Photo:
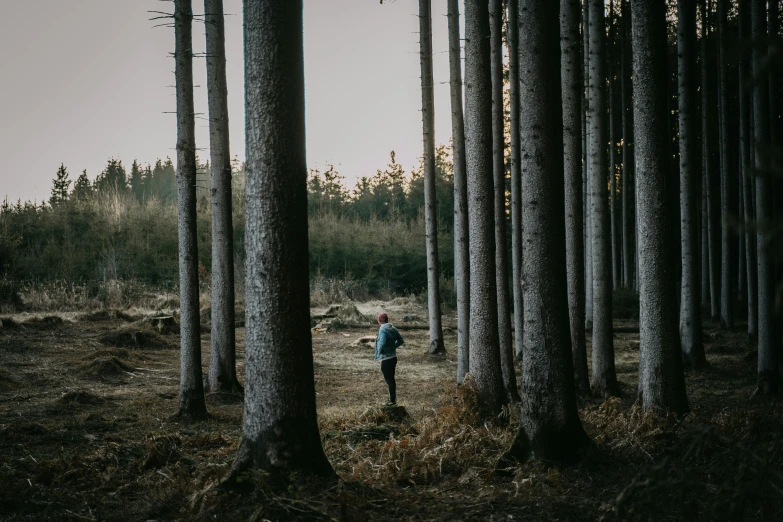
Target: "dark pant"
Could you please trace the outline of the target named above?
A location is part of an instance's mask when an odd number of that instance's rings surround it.
[[[396,404],[396,390],[395,371],[397,363],[397,358],[383,360],[381,363],[381,370],[389,389],[389,401]]]

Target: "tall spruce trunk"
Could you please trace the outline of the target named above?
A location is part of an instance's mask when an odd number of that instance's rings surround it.
[[[583,111],[585,115],[585,136],[584,167],[585,171],[584,182],[584,195],[585,249],[585,323],[587,331],[592,331],[594,307],[593,290],[592,219],[590,183],[591,175],[591,153],[592,141],[591,137],[593,113],[591,97],[590,46],[590,17],[589,0],[583,0],[583,20],[582,24],[585,101]]]
[[[623,137],[622,160],[623,161],[621,195],[622,203],[622,222],[623,278],[623,287],[629,289],[633,287],[633,255],[635,240],[633,236],[633,223],[635,198],[634,194],[633,139],[633,114],[631,102],[630,55],[631,28],[628,1],[622,0],[622,32],[623,36],[621,56],[622,64],[621,68],[622,110],[622,127]]]
[[[776,348],[775,332],[773,254],[770,248],[771,242],[766,234],[772,217],[772,184],[765,175],[755,176],[756,200],[756,223],[758,230],[756,241],[757,252],[758,314],[758,387],[755,393],[763,395],[778,393],[780,378]],[[767,55],[766,4],[765,0],[751,0],[751,31],[754,44],[752,54],[753,98],[753,114],[754,132],[757,148],[755,156],[755,171],[764,173],[769,167],[766,152],[762,147],[770,145],[770,132],[769,85],[764,61]]]
[[[521,200],[522,196],[521,191],[520,120],[519,92],[518,15],[518,0],[509,0],[508,8],[507,38],[509,67],[510,123],[511,224],[512,228],[512,283],[514,306],[513,312],[515,333],[514,337],[516,358],[521,359],[523,354],[524,332],[522,280],[522,268],[523,258],[522,235],[523,230]],[[580,227],[580,243],[582,231]]]
[[[617,226],[617,176],[618,166],[617,147],[618,93],[617,71],[615,67],[616,61],[616,19],[614,1],[610,0],[609,5],[610,12],[609,25],[609,40],[607,44],[607,66],[609,87],[608,92],[609,144],[609,199],[612,289],[620,288],[621,268],[621,260],[619,242],[619,230]]]
[[[331,476],[334,472],[322,448],[317,420],[309,310],[308,234],[305,137],[305,99],[302,0],[244,0],[245,93],[247,161],[246,200],[246,355],[246,382],[243,433],[232,476],[250,468],[286,473],[291,471]]]
[[[634,104],[637,199],[639,223],[640,330],[639,397],[645,411],[656,409],[682,414],[688,411],[679,335],[677,326],[676,287],[674,277],[676,269],[671,242],[674,208],[670,208],[669,187],[678,181],[670,174],[669,161],[666,71],[666,4],[662,2],[644,2],[634,1],[631,5],[633,33]]]
[[[610,171],[607,162],[607,92],[605,79],[606,53],[605,10],[603,0],[589,0],[589,32],[590,116],[589,175],[589,187],[591,203],[593,302],[592,353],[592,373],[591,387],[594,394],[600,397],[620,395],[616,376],[614,356],[612,315],[612,289],[609,199],[607,181]]]
[[[465,152],[465,135],[463,113],[463,93],[458,0],[448,0],[448,20],[450,77],[454,186],[454,268],[457,299],[457,315],[458,319],[457,332],[457,383],[462,384],[465,376],[469,371],[469,317],[470,295],[468,221],[467,182]]]
[[[445,353],[443,337],[440,300],[437,232],[438,225],[436,207],[436,199],[434,127],[434,102],[432,56],[431,6],[430,0],[419,0],[420,44],[421,85],[422,97],[423,145],[424,195],[426,242],[429,328],[429,337],[430,341],[428,351],[431,355]]]
[[[711,28],[713,14],[705,1],[701,0],[701,6],[703,25],[706,35],[702,36],[700,49],[701,59],[701,71],[702,131],[702,159],[703,185],[706,214],[705,218],[707,237],[706,253],[708,268],[708,275],[709,305],[711,322],[719,322],[719,300],[720,294],[718,282],[719,268],[717,264],[718,252],[715,200],[715,160],[714,109],[715,104],[714,95],[715,76],[711,74],[710,43],[714,34]]]
[[[560,24],[563,130],[565,222],[568,305],[575,387],[578,394],[585,397],[590,395],[584,316],[585,310],[582,179],[582,131],[581,122],[582,90],[582,65],[580,55],[580,9],[579,0],[560,0]]]
[[[589,442],[578,415],[572,368],[571,341],[568,331],[568,303],[566,283],[566,248],[563,167],[563,149],[559,30],[558,25],[559,3],[548,0],[520,0],[520,69],[527,72],[520,77],[521,137],[523,184],[524,241],[526,248],[524,259],[525,285],[525,355],[523,360],[522,397],[520,428],[512,445],[500,463],[532,457],[544,460],[574,460]],[[574,27],[578,24],[578,9],[573,9],[569,18]]]
[[[706,366],[699,301],[699,268],[697,234],[698,186],[697,121],[695,117],[696,75],[696,0],[678,0],[678,38],[677,42],[678,66],[678,97],[680,178],[681,277],[680,334],[683,360],[689,367],[698,368]]]
[[[475,381],[480,414],[484,416],[496,415],[507,401],[501,369],[498,328],[497,295],[495,260],[493,160],[492,153],[492,104],[490,62],[490,24],[487,0],[467,0],[465,4],[466,106],[465,116],[468,189],[470,263],[470,371]]]
[[[729,214],[730,210],[729,193],[730,189],[729,182],[729,116],[728,53],[727,4],[728,0],[718,0],[719,88],[720,97],[718,106],[720,111],[719,124],[720,146],[720,217],[721,239],[721,292],[720,296],[721,324],[722,328],[728,329],[733,326],[733,300],[731,284],[732,262],[729,229]]]
[[[699,20],[701,31],[701,37],[699,41],[700,97],[700,109],[701,126],[700,130],[701,162],[701,245],[700,253],[701,257],[701,303],[703,310],[710,306],[710,275],[708,221],[707,176],[709,161],[707,131],[708,127],[707,120],[708,111],[706,91],[708,87],[707,80],[707,42],[709,27],[709,23],[705,0],[698,0]]]
[[[174,16],[175,30],[175,61],[177,124],[177,177],[180,301],[181,345],[181,375],[178,414],[185,417],[201,418],[207,415],[204,392],[201,358],[197,232],[195,118],[194,113],[192,51],[192,22],[193,18],[191,0],[176,0]]]
[[[503,0],[489,0],[491,40],[492,117],[494,201],[495,247],[495,262],[497,293],[499,345],[501,366],[506,394],[510,402],[519,402],[514,365],[514,348],[512,340],[508,275],[507,239],[506,234],[506,208],[504,112],[503,81],[503,56],[502,44],[503,22]]]
[[[235,295],[232,208],[232,175],[230,159],[226,67],[225,36],[223,0],[204,0],[205,17],[210,144],[212,229],[212,278],[210,360],[205,390],[210,393],[233,394],[244,392],[236,376],[235,335]]]
[[[745,257],[747,300],[747,330],[749,338],[754,343],[757,337],[757,304],[756,251],[755,234],[753,226],[754,220],[754,211],[752,199],[753,189],[753,184],[751,152],[753,144],[750,120],[752,109],[751,103],[752,83],[750,72],[750,52],[740,54],[739,72],[740,154],[742,168],[740,196],[743,203],[741,216],[745,233],[745,250],[739,254]],[[742,46],[750,43],[750,0],[739,0],[738,12],[739,40]]]

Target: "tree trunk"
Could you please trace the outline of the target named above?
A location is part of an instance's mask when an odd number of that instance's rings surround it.
[[[696,150],[697,123],[695,118],[696,74],[696,0],[678,0],[678,85],[680,180],[681,279],[680,332],[683,361],[692,368],[699,368],[706,366],[699,303],[697,242],[698,176],[698,157]]]
[[[733,326],[733,299],[731,285],[731,256],[729,230],[728,224],[730,207],[729,200],[729,125],[728,102],[728,55],[727,0],[718,0],[719,83],[720,101],[719,99],[720,165],[721,253],[721,327],[727,330]]]
[[[468,182],[469,237],[470,253],[470,370],[477,387],[479,412],[485,416],[496,415],[507,401],[501,372],[498,326],[496,273],[495,269],[494,194],[492,147],[492,118],[490,56],[490,28],[488,2],[484,0],[467,0],[465,4],[466,104],[466,155]]]
[[[587,332],[593,330],[593,316],[594,308],[593,291],[592,218],[590,190],[591,168],[591,154],[592,140],[591,135],[593,114],[591,96],[590,47],[590,19],[589,0],[584,0],[583,11],[583,38],[584,54],[583,58],[584,72],[585,105],[583,111],[585,115],[585,141],[584,164],[585,174],[583,183],[584,191],[585,253],[585,323]]]
[[[630,15],[627,1],[623,0],[622,5],[622,25],[623,37],[621,58],[622,62],[622,124],[623,140],[622,159],[623,163],[621,195],[622,199],[622,224],[623,236],[622,240],[623,258],[623,286],[628,289],[633,288],[633,247],[635,240],[633,236],[633,206],[635,202],[633,176],[634,178],[633,155],[633,112],[630,106],[631,102],[630,57],[629,49],[631,32]]]
[[[615,369],[612,327],[612,289],[609,199],[607,191],[607,176],[611,173],[607,163],[606,145],[607,141],[606,110],[607,92],[605,80],[606,48],[605,15],[603,0],[589,0],[589,52],[591,129],[589,150],[590,164],[590,175],[589,184],[591,197],[593,286],[592,375],[591,387],[594,394],[600,397],[620,395]]]
[[[206,384],[206,392],[235,394],[244,392],[236,376],[235,337],[235,308],[232,203],[232,176],[230,159],[226,69],[225,38],[223,0],[204,0],[205,19],[210,140],[212,231],[212,283],[210,363]]]
[[[512,446],[500,461],[523,460],[531,456],[543,460],[574,460],[590,441],[583,429],[577,411],[568,325],[568,303],[566,283],[565,212],[564,203],[562,111],[558,21],[559,3],[548,0],[520,0],[520,69],[527,72],[521,76],[520,105],[525,112],[522,116],[521,138],[524,204],[523,208],[525,255],[524,259],[525,285],[525,356],[523,360],[522,397],[520,427]],[[571,22],[576,25],[578,18],[577,9],[571,6]]]
[[[420,55],[422,98],[423,139],[424,200],[425,216],[427,269],[429,329],[430,342],[428,350],[430,355],[445,353],[443,338],[440,303],[437,228],[435,165],[434,124],[434,108],[432,52],[431,9],[430,0],[419,0],[420,42]]]
[[[522,265],[523,261],[522,232],[523,228],[521,202],[521,165],[519,128],[520,124],[518,46],[518,0],[509,0],[508,7],[507,41],[509,58],[510,130],[511,144],[510,148],[512,246],[512,284],[514,304],[515,350],[516,358],[521,359],[523,354],[524,334],[522,281]],[[579,232],[581,238],[582,231],[580,227]]]
[[[302,0],[244,0],[245,93],[247,161],[246,198],[247,267],[246,292],[246,380],[243,436],[232,472],[233,477],[250,468],[283,473],[293,471],[330,476],[335,474],[323,451],[317,422],[309,312],[308,239],[305,138],[305,116]]]
[[[755,393],[764,395],[777,393],[780,379],[775,337],[773,253],[771,252],[769,239],[766,235],[772,216],[772,184],[766,176],[755,176],[756,196],[756,223],[759,231],[756,240],[757,253],[758,311],[758,387]],[[767,53],[766,42],[767,38],[765,0],[751,0],[752,9],[751,20],[752,37],[754,45],[752,55],[753,99],[754,133],[758,149],[755,155],[755,171],[764,173],[768,167],[767,156],[761,148],[770,144],[769,93],[765,61]]]
[[[740,196],[743,202],[743,210],[742,217],[745,234],[745,250],[739,254],[745,256],[747,299],[747,312],[748,336],[754,342],[757,337],[757,304],[756,253],[755,234],[753,230],[754,211],[752,201],[753,183],[751,153],[752,147],[752,136],[750,120],[752,110],[751,103],[751,91],[752,87],[748,55],[744,53],[740,57],[739,69],[740,139],[740,154],[742,167],[741,186]],[[741,46],[750,43],[750,7],[749,0],[740,0],[738,12],[739,40]]]
[[[495,257],[500,358],[504,384],[509,402],[519,402],[514,366],[514,348],[512,343],[510,307],[508,291],[508,270],[506,224],[505,143],[504,131],[503,64],[502,36],[503,30],[503,0],[489,0],[491,36],[490,40],[491,56],[492,104],[493,169],[494,191]]]
[[[688,411],[679,335],[677,329],[677,313],[674,275],[676,271],[671,242],[673,220],[669,216],[677,210],[670,207],[669,186],[677,181],[669,172],[669,162],[666,69],[666,4],[662,2],[635,2],[631,4],[633,31],[633,51],[635,138],[639,228],[640,326],[639,398],[645,411],[655,408],[682,414]]]
[[[176,0],[174,17],[175,23],[175,61],[177,120],[177,169],[180,305],[181,337],[181,376],[178,415],[200,418],[207,416],[203,383],[200,336],[196,198],[196,154],[192,56],[192,9],[190,0]]]
[[[609,88],[608,92],[609,144],[609,201],[611,256],[612,289],[620,288],[621,262],[619,243],[619,231],[617,227],[617,214],[616,209],[617,199],[616,195],[617,191],[617,129],[616,125],[618,108],[617,101],[617,91],[618,85],[615,68],[616,58],[616,19],[613,0],[609,1],[610,17],[609,40],[607,46],[607,55]]]
[[[467,186],[465,155],[465,139],[463,113],[463,94],[461,60],[459,17],[458,0],[448,0],[449,61],[450,65],[450,85],[452,120],[453,165],[454,177],[454,261],[455,282],[457,290],[457,358],[458,362],[457,383],[462,384],[465,376],[469,371],[469,313],[470,295]]]
[[[565,219],[568,303],[575,386],[578,394],[585,397],[590,395],[590,388],[586,346],[584,312],[585,306],[583,228],[582,173],[582,131],[581,127],[582,67],[580,56],[580,11],[579,0],[561,0],[560,7],[561,64],[562,78],[563,130]]]

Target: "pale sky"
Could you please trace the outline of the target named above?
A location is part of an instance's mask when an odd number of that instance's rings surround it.
[[[170,155],[175,160],[175,115],[165,113],[175,111],[173,64],[174,29],[155,27],[148,10],[170,11],[173,4],[156,0],[0,0],[0,175],[0,197],[43,200],[48,198],[52,180],[63,162],[74,180],[84,168],[93,180],[112,156],[122,160],[128,168],[135,158],[144,164]],[[419,162],[422,135],[417,0],[398,0],[380,5],[378,0],[304,0],[307,156],[310,169],[334,162],[352,188],[358,176],[370,176],[389,162],[389,151],[396,150],[397,160],[408,170]],[[244,159],[242,0],[224,0],[226,18],[231,147],[231,155]],[[451,135],[448,70],[446,2],[433,2],[433,39],[437,143],[447,143]],[[194,59],[196,112],[207,113],[205,59]],[[196,134],[201,159],[209,158],[208,121],[196,120]],[[195,52],[203,52],[205,46],[203,25],[194,25]],[[194,14],[203,13],[203,3],[195,0]]]

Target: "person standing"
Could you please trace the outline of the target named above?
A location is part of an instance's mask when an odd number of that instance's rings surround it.
[[[387,313],[381,313],[378,317],[378,322],[380,326],[375,345],[375,360],[381,361],[381,370],[389,390],[389,399],[386,405],[396,405],[396,388],[395,373],[397,362],[397,356],[396,349],[405,343],[399,331],[390,323]]]

